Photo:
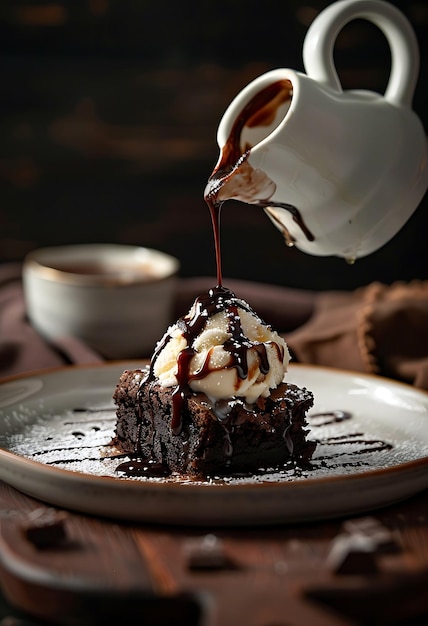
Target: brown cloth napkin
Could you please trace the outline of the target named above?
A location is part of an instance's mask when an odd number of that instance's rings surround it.
[[[416,281],[408,283],[398,282],[388,286],[376,282],[350,293],[344,292],[321,292],[316,299],[315,310],[309,321],[301,327],[287,335],[287,340],[298,360],[307,363],[318,364],[380,375],[399,380],[428,390],[428,281]]]
[[[351,292],[326,291],[316,292],[238,280],[225,280],[225,285],[248,302],[262,318],[285,336],[295,361],[383,375],[428,390],[428,282],[397,283],[390,286],[374,283]],[[0,264],[0,377],[69,364],[101,363],[104,359],[77,339],[64,337],[51,344],[40,337],[27,321],[22,289],[20,264]],[[187,312],[195,297],[215,285],[212,278],[182,278],[178,284],[175,315],[179,316]],[[151,355],[140,355],[145,358]]]

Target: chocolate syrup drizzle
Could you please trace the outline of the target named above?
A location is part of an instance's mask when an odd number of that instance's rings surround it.
[[[208,352],[204,362],[197,372],[190,372],[190,364],[195,352],[193,345],[195,340],[203,331],[208,320],[216,314],[224,311],[226,315],[230,337],[223,345],[224,350],[229,353],[230,359],[227,368],[235,368],[240,379],[247,379],[248,373],[247,351],[251,349],[257,354],[260,370],[263,374],[267,374],[270,367],[265,343],[253,342],[246,337],[242,328],[239,308],[257,317],[251,307],[244,301],[236,297],[234,293],[221,284],[209,290],[208,294],[197,298],[190,313],[177,321],[178,325],[187,344],[186,348],[182,350],[178,356],[178,367],[176,376],[178,383],[172,395],[173,406],[171,428],[175,435],[181,434],[182,426],[182,411],[186,395],[189,391],[189,386],[192,381],[205,378],[211,371],[210,360],[210,353]],[[159,355],[170,340],[170,335],[165,335],[164,339],[158,345],[153,355],[150,366],[149,379],[154,379],[154,366]],[[278,358],[282,361],[284,357],[284,350],[282,346],[272,343],[276,349]]]

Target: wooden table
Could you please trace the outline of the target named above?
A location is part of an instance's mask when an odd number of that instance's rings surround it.
[[[14,625],[19,623],[17,610],[25,611],[31,623],[79,624],[130,623],[158,626],[311,626],[348,626],[353,624],[404,625],[425,623],[428,613],[428,491],[388,508],[355,518],[285,526],[225,529],[164,527],[125,523],[55,510],[0,483],[0,583],[7,603],[4,609]],[[63,532],[63,538],[47,532],[45,546],[37,545],[47,528],[50,514],[53,518],[52,527]],[[29,532],[40,513],[39,538]]]

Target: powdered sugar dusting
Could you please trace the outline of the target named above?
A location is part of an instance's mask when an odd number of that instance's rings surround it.
[[[428,442],[422,442],[416,438],[397,436],[392,432],[385,433],[381,425],[373,423],[369,429],[363,419],[339,409],[318,413],[314,410],[308,415],[308,439],[316,440],[318,445],[310,465],[301,467],[293,461],[280,468],[261,468],[257,474],[249,475],[214,476],[200,482],[186,477],[173,475],[168,477],[122,477],[115,471],[118,465],[130,458],[112,445],[115,423],[115,412],[112,406],[95,405],[89,408],[77,408],[51,412],[40,409],[36,419],[31,419],[24,409],[13,431],[0,435],[0,446],[19,456],[50,466],[94,476],[109,476],[121,480],[208,485],[217,484],[231,485],[238,484],[286,482],[356,474],[372,470],[390,468],[428,456]]]

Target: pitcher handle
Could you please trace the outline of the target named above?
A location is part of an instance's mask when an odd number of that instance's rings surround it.
[[[377,26],[384,34],[389,44],[391,53],[391,71],[387,87],[384,95],[385,99],[393,103],[411,106],[419,72],[419,48],[415,33],[410,23],[401,11],[389,3],[382,0],[339,0],[326,8],[317,16],[308,29],[303,46],[303,59],[306,72],[310,77],[321,83],[326,84],[337,91],[342,92],[342,87],[334,63],[333,54],[334,44],[339,33],[346,24],[354,19],[360,18],[369,20]]]

